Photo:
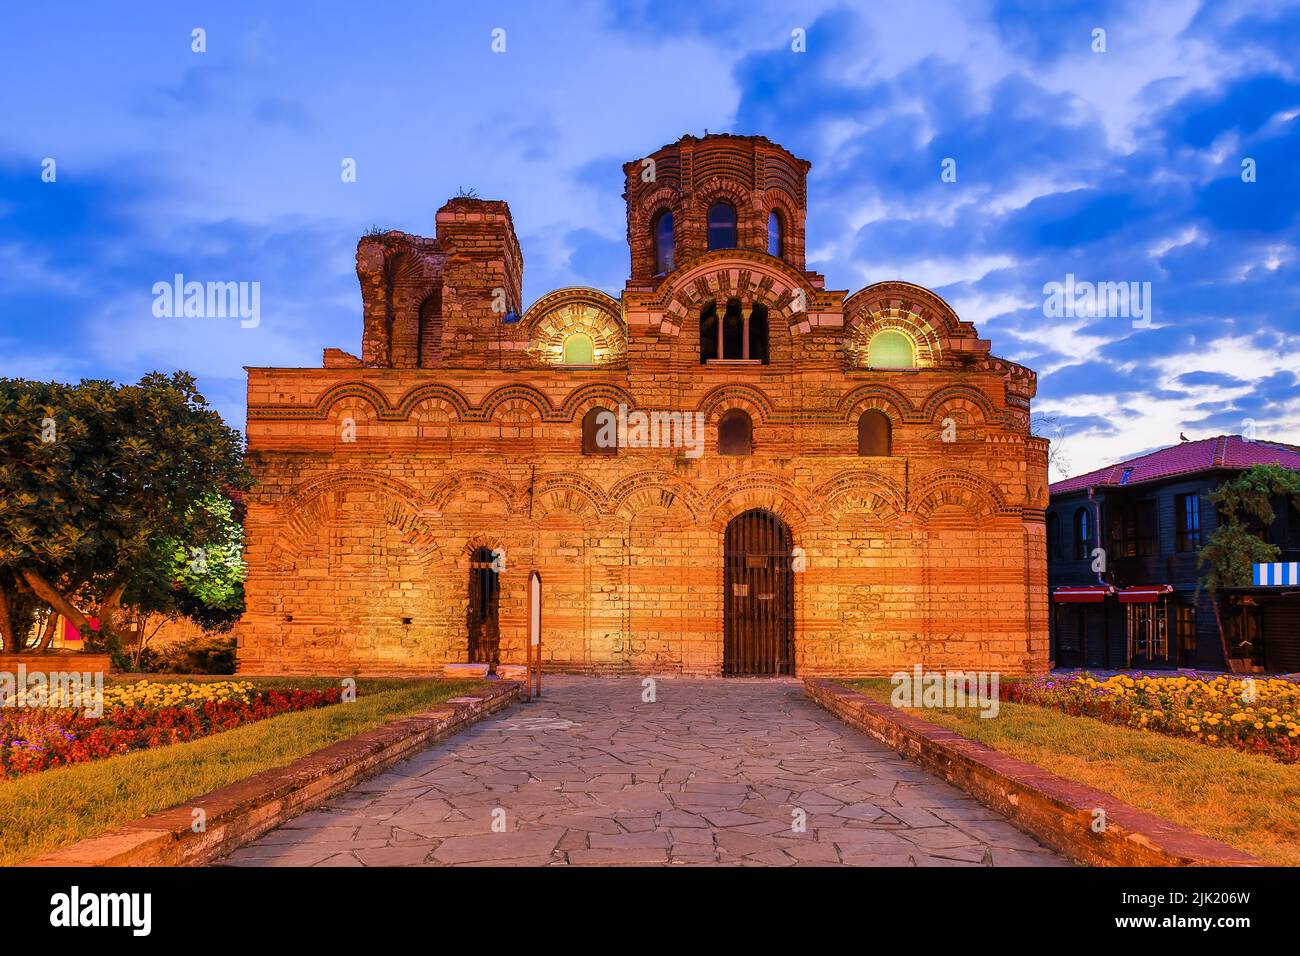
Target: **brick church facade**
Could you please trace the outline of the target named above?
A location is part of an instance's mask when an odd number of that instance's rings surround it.
[[[528,626],[527,580],[536,569],[543,581],[543,659],[552,670],[646,674],[884,674],[915,665],[1035,673],[1047,669],[1048,645],[1044,511],[1047,501],[1046,442],[1028,432],[1035,373],[991,354],[989,345],[937,295],[907,282],[882,282],[848,294],[805,268],[806,163],[763,137],[689,136],[625,167],[630,274],[619,299],[590,288],[561,288],[522,308],[522,257],[506,202],[456,197],[437,211],[434,239],[392,231],[363,237],[356,252],[364,325],[360,357],[329,348],[321,368],[249,368],[247,438],[257,484],[246,501],[247,612],[238,629],[241,673],[433,674],[455,662],[522,662]]]

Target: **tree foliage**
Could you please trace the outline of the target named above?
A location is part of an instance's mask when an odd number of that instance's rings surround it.
[[[1205,569],[1197,587],[1209,592],[1225,661],[1230,661],[1231,656],[1219,602],[1219,592],[1226,588],[1248,587],[1253,584],[1253,564],[1277,561],[1281,550],[1265,538],[1276,518],[1272,501],[1277,497],[1290,498],[1300,507],[1300,473],[1274,464],[1253,466],[1210,492],[1209,497],[1218,514],[1219,524],[1201,549],[1198,567]]]
[[[1300,473],[1274,464],[1253,466],[1215,489],[1208,495],[1219,516],[1219,523],[1200,552],[1200,566],[1206,569],[1200,583],[1213,596],[1222,588],[1247,587],[1253,583],[1253,564],[1277,561],[1281,550],[1266,540],[1265,535],[1276,519],[1272,501],[1279,497],[1293,499],[1300,507]]]
[[[138,572],[155,562],[164,541],[188,548],[223,549],[230,541],[230,514],[210,505],[217,497],[252,484],[243,462],[243,440],[204,400],[188,372],[169,375],[150,373],[133,386],[85,379],[79,385],[0,379],[0,633],[11,648],[43,601],[86,633],[89,616],[98,616],[109,640],[114,635],[113,618]],[[149,590],[136,581],[139,594]]]
[[[224,526],[222,536],[207,546],[196,546],[176,538],[157,538],[133,572],[122,602],[135,613],[137,638],[132,657],[137,670],[146,644],[162,623],[188,617],[205,631],[219,633],[228,631],[243,613],[245,568],[242,558],[242,524],[238,519],[236,503],[224,495],[213,494],[206,497],[198,506],[217,516]],[[157,626],[150,626],[160,617]]]

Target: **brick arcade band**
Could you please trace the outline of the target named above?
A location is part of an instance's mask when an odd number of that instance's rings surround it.
[[[523,661],[530,570],[544,581],[546,666],[559,671],[696,674],[885,674],[915,666],[1038,674],[1048,666],[1046,564],[1047,442],[1028,433],[1035,373],[1001,358],[939,296],[907,282],[881,282],[848,295],[805,269],[806,163],[763,137],[689,136],[625,167],[630,276],[618,300],[591,288],[561,288],[522,309],[520,249],[505,202],[456,197],[436,212],[436,239],[391,231],[363,236],[356,251],[365,320],[360,358],[329,348],[322,368],[250,368],[248,390],[248,452],[258,483],[247,499],[247,613],[238,628],[241,673],[432,673],[452,662]],[[596,441],[599,422],[640,410],[665,411],[702,424],[701,455],[673,442]]]

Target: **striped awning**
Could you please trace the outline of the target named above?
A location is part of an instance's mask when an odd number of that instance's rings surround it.
[[[1053,593],[1054,600],[1059,603],[1103,603],[1107,597],[1115,593],[1115,589],[1108,585],[1096,585],[1094,586],[1066,586],[1058,587]]]
[[[1300,562],[1280,562],[1276,563],[1254,563],[1254,577],[1253,582],[1255,586],[1293,586],[1300,585]]]
[[[1154,603],[1162,596],[1173,592],[1174,588],[1168,584],[1126,587],[1119,594],[1120,603]]]

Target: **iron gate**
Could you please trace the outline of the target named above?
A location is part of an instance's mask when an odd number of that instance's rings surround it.
[[[724,675],[773,675],[793,673],[793,607],[792,536],[784,521],[769,511],[755,508],[736,517],[727,525],[724,549]]]
[[[499,632],[498,617],[500,589],[496,556],[491,548],[479,547],[473,554],[470,564],[469,597],[467,613],[468,639],[468,663],[486,663],[495,666],[499,661]]]

